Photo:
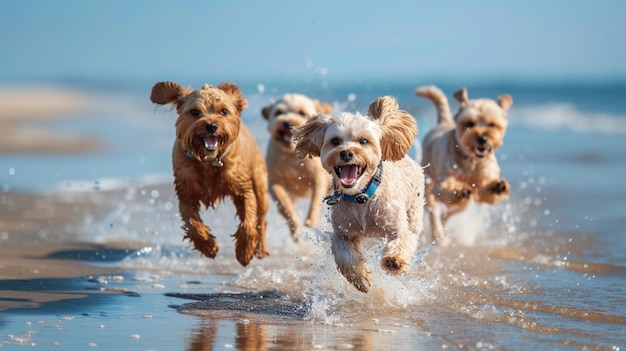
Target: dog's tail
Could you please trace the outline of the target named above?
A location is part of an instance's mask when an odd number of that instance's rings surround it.
[[[418,96],[431,100],[434,104],[437,110],[438,118],[438,124],[444,122],[453,122],[448,100],[445,95],[440,89],[433,85],[429,86],[423,86],[416,89],[415,94]]]

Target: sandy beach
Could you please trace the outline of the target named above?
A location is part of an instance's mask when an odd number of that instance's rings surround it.
[[[132,245],[123,242],[118,246],[100,246],[89,243],[80,243],[75,230],[87,208],[94,209],[94,203],[86,198],[66,201],[51,196],[13,192],[4,190],[0,195],[0,279],[3,283],[0,288],[0,311],[13,308],[39,308],[43,305],[85,296],[85,292],[59,290],[55,280],[83,277],[95,274],[114,274],[121,270],[114,268],[100,268],[97,264],[91,266],[83,263],[93,258],[94,253],[131,249]],[[75,90],[55,87],[1,86],[0,91],[0,129],[4,130],[0,143],[0,153],[37,154],[55,153],[70,154],[92,152],[100,148],[100,142],[87,136],[55,131],[49,123],[70,118],[79,118],[89,114],[91,98]],[[42,281],[51,282],[47,284],[36,283]]]
[[[145,94],[120,98],[106,94],[108,110],[89,103],[96,92],[49,88],[27,91],[21,88],[4,95],[13,112],[0,114],[2,123],[22,132],[0,154],[0,347],[27,346],[45,349],[229,350],[412,349],[577,349],[619,350],[626,340],[623,227],[623,191],[621,187],[623,135],[600,128],[585,135],[586,143],[572,130],[553,129],[551,116],[560,122],[558,110],[570,111],[574,108],[532,103],[534,90],[508,91],[521,103],[515,106],[501,157],[503,171],[512,186],[512,197],[498,206],[474,206],[450,222],[452,245],[446,249],[424,241],[409,273],[400,277],[389,276],[377,265],[379,252],[374,245],[364,252],[372,268],[372,289],[367,295],[354,290],[337,271],[329,246],[330,224],[322,217],[319,227],[306,232],[302,243],[293,243],[284,222],[273,205],[268,216],[269,257],[242,268],[235,259],[231,235],[236,227],[234,209],[227,200],[217,211],[208,210],[203,213],[221,245],[216,260],[204,259],[183,240],[171,176],[172,111],[152,109]],[[391,91],[409,112],[413,110],[423,132],[435,123],[432,111],[425,111],[410,89],[403,87]],[[257,113],[269,97],[260,93],[249,93],[250,111],[244,118],[260,144],[267,141],[266,123]],[[47,136],[40,146],[29,137],[31,128]],[[371,99],[367,92],[355,92],[364,107]],[[498,96],[498,89],[476,92],[476,96]],[[579,112],[579,118],[594,122],[596,114]],[[39,96],[43,104],[29,107],[30,96]],[[100,133],[96,139],[84,131],[86,125]],[[622,127],[623,118],[601,115]],[[600,173],[604,180],[590,186],[589,181]],[[300,210],[305,213],[307,204],[302,201]],[[566,93],[559,98],[574,100]]]

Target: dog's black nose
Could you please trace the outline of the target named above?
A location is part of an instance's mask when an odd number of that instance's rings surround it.
[[[215,133],[217,129],[218,128],[216,124],[212,123],[206,126],[207,131],[210,133]]]
[[[483,145],[488,141],[487,137],[483,136],[479,136],[478,138],[477,136],[477,140],[478,144]]]
[[[283,124],[284,128],[289,129],[291,128],[291,124],[288,122],[284,122]]]
[[[348,161],[352,159],[354,155],[352,151],[348,150],[345,150],[340,152],[340,158],[344,161]]]

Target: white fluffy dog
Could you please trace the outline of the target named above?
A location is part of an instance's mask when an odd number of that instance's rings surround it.
[[[327,203],[333,207],[331,217],[334,230],[332,238],[332,250],[338,269],[354,287],[363,292],[367,292],[370,286],[370,271],[359,248],[365,238],[379,238],[387,240],[382,254],[381,265],[388,273],[399,274],[407,272],[417,249],[419,234],[423,231],[424,175],[420,166],[411,158],[406,155],[417,135],[417,125],[415,119],[407,112],[399,110],[396,100],[391,97],[379,97],[370,104],[367,116],[358,114],[344,113],[334,116],[322,114],[307,121],[302,127],[295,129],[296,151],[300,157],[320,157],[323,167],[331,174],[333,195],[327,197]]]

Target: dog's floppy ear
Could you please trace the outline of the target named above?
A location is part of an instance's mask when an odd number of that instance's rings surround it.
[[[247,101],[236,84],[227,82],[223,82],[217,87],[221,90],[230,95],[236,108],[238,109],[239,115],[245,109],[246,109],[248,105]]]
[[[455,92],[453,95],[456,100],[462,105],[466,104],[469,101],[467,91],[465,87],[463,87]]]
[[[330,104],[321,102],[317,100],[314,100],[314,103],[316,111],[319,114],[328,114],[332,113],[332,107]]]
[[[507,94],[499,96],[499,100],[498,103],[503,110],[507,111],[513,103],[513,100],[511,96]]]
[[[178,84],[173,82],[166,81],[164,82],[158,82],[153,86],[150,98],[150,100],[154,103],[162,105],[170,103],[176,104],[193,90],[190,88],[184,88]]]
[[[418,133],[417,123],[413,117],[405,111],[399,109],[396,99],[389,96],[376,98],[370,105],[368,111],[368,115],[372,120],[377,121],[382,131],[381,145],[382,153],[382,159],[387,160],[396,161],[401,159],[406,155]]]
[[[296,142],[295,151],[299,158],[303,158],[308,155],[311,158],[320,156],[322,146],[324,142],[324,135],[327,128],[331,123],[331,116],[326,114],[321,114],[312,117],[302,126],[292,129],[293,133],[293,138]]]
[[[269,119],[269,117],[271,110],[272,105],[268,105],[268,106],[263,107],[261,111],[263,118],[267,120]]]

